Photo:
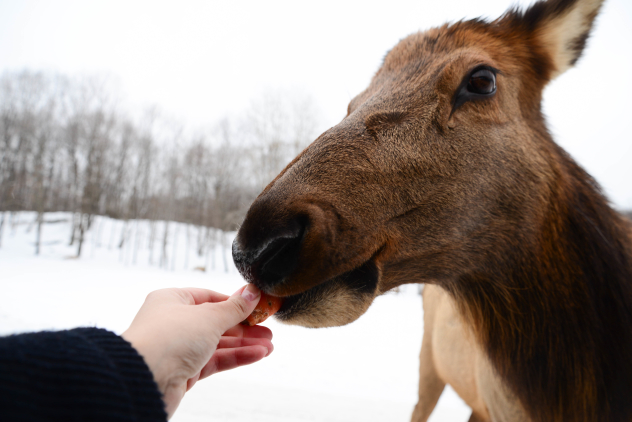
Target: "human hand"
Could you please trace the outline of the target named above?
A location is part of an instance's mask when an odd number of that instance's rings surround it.
[[[249,283],[229,297],[209,290],[193,288],[157,290],[149,294],[129,328],[122,335],[144,358],[163,396],[168,417],[172,416],[186,392],[199,380],[218,372],[257,362],[272,352],[272,333],[268,328],[260,326],[247,327],[239,324],[252,312],[259,300],[261,291]]]

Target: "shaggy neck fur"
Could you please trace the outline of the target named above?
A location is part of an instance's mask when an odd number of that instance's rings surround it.
[[[610,208],[593,180],[560,149],[554,146],[561,174],[558,184],[552,186],[548,207],[535,231],[520,241],[525,247],[505,251],[479,272],[465,275],[448,287],[457,300],[465,317],[469,318],[493,365],[519,399],[534,421],[632,421],[632,250],[629,224]]]

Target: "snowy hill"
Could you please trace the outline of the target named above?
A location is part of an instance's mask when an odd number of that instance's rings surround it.
[[[160,262],[162,246],[165,222],[132,221],[128,223],[97,216],[88,234],[81,258],[75,259],[76,247],[69,247],[71,216],[68,212],[46,214],[40,257],[35,255],[34,213],[23,212],[6,221],[0,251],[0,334],[47,329],[61,329],[79,326],[98,326],[120,333],[125,330],[148,293],[158,288],[195,286],[230,294],[244,284],[232,263],[229,246],[235,233],[215,233],[215,247],[209,243],[198,255],[200,244],[197,229],[178,223],[169,223],[166,262]],[[370,310],[357,321],[345,327],[316,330],[283,325],[273,320],[264,322],[274,333],[275,352],[260,363],[219,374],[199,383],[189,392],[172,420],[176,422],[219,421],[408,421],[417,398],[418,356],[423,331],[421,303],[416,286],[405,286],[399,294],[390,294],[377,298]],[[446,389],[430,421],[467,421],[470,411],[450,388]],[[126,240],[119,249],[122,234]]]

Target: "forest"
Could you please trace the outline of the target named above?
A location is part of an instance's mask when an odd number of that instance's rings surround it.
[[[47,212],[69,212],[73,217],[68,242],[77,246],[77,256],[81,256],[85,235],[98,215],[125,221],[144,220],[163,223],[178,222],[196,226],[200,234],[210,235],[215,228],[224,231],[235,230],[255,197],[284,166],[313,140],[322,130],[318,107],[311,96],[294,92],[268,91],[253,99],[249,108],[240,113],[210,123],[204,128],[192,128],[154,107],[148,107],[136,115],[128,110],[105,76],[96,75],[70,76],[52,72],[21,71],[4,73],[0,79],[0,245],[4,229],[12,214],[19,211],[33,211],[37,214],[35,250],[39,254],[42,227]],[[162,241],[166,248],[168,227],[164,227]],[[120,243],[128,238],[122,233]]]

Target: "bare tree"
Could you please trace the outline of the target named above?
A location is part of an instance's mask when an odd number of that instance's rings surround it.
[[[299,91],[269,90],[253,101],[243,124],[245,132],[250,135],[249,149],[256,180],[260,190],[264,188],[293,158],[315,139],[320,129],[320,115],[313,99],[308,95]]]
[[[77,257],[84,253],[86,235],[98,215],[123,220],[123,224],[112,224],[109,244],[114,246],[116,234],[121,258],[136,263],[141,245],[148,245],[150,264],[154,259],[154,243],[160,243],[158,258],[159,266],[174,268],[180,224],[173,226],[173,222],[184,223],[186,242],[185,267],[188,262],[190,244],[197,242],[195,252],[214,266],[216,246],[221,246],[225,270],[229,269],[226,251],[228,238],[222,232],[236,229],[248,207],[258,193],[281,169],[313,139],[320,128],[317,108],[312,98],[297,91],[268,91],[258,98],[244,114],[220,120],[209,130],[189,135],[180,123],[151,108],[137,120],[120,109],[107,77],[94,76],[70,78],[60,74],[24,71],[0,76],[0,245],[8,220],[14,228],[20,217],[16,212],[22,210],[35,211],[36,217],[30,226],[36,227],[35,253],[40,253],[46,212],[65,211],[71,213],[69,244],[76,247]],[[104,220],[100,219],[92,234],[92,248],[99,247]],[[149,225],[139,223],[148,219]]]
[[[167,248],[169,239],[169,222],[175,219],[176,211],[176,203],[181,175],[181,163],[179,155],[180,149],[180,142],[183,130],[181,126],[171,125],[167,142],[170,148],[166,150],[165,159],[166,162],[162,170],[163,177],[160,184],[162,191],[162,197],[164,198],[162,202],[164,225],[162,244],[161,251],[160,266],[167,268],[168,260]]]

